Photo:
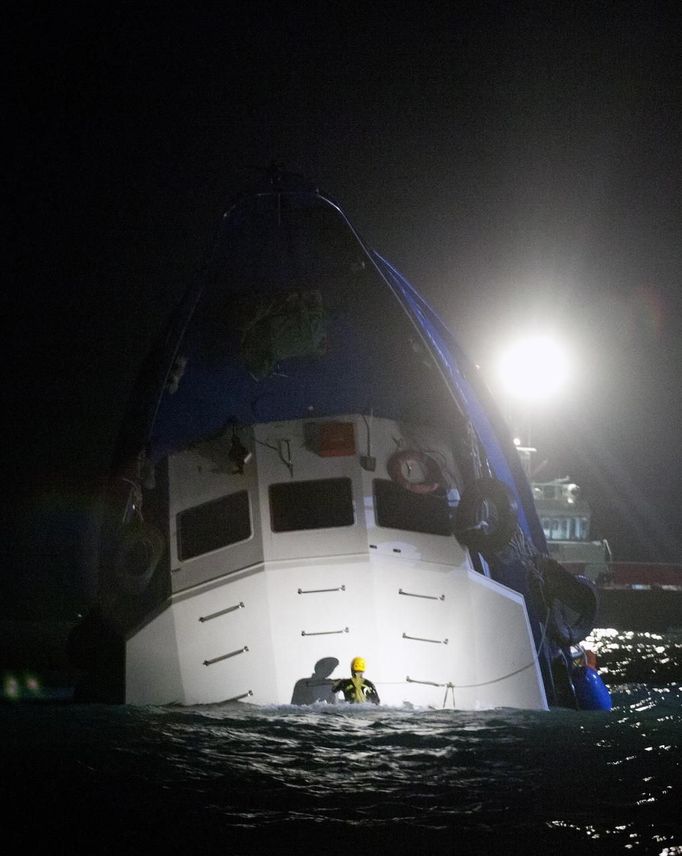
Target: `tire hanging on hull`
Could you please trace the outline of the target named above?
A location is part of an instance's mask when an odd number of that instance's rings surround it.
[[[147,589],[165,549],[165,539],[161,532],[153,525],[144,521],[139,520],[132,523],[121,534],[112,563],[114,579],[127,594],[136,595],[141,594]]]
[[[516,533],[518,524],[516,503],[507,487],[500,481],[490,476],[478,479],[464,490],[455,517],[455,535],[461,544],[485,556],[496,553],[508,546]]]
[[[550,557],[542,556],[539,561],[539,569],[542,576],[545,602],[549,611],[549,631],[556,642],[565,647],[576,645],[584,639],[593,629],[598,610],[598,595],[596,585],[586,577],[573,575],[558,562]]]

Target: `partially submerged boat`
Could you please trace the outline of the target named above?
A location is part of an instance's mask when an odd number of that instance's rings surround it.
[[[182,303],[141,376],[119,443],[102,525],[99,602],[70,640],[73,658],[87,673],[78,697],[136,704],[199,704],[233,701],[269,704],[333,701],[329,685],[345,673],[352,657],[361,653],[384,704],[463,708],[576,706],[574,648],[590,632],[596,608],[594,585],[575,579],[551,559],[518,455],[476,371],[441,320],[398,271],[362,241],[335,200],[296,179],[273,170],[264,186],[238,198],[225,213],[212,257]]]

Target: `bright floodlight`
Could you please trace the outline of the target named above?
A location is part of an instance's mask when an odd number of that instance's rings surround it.
[[[536,336],[518,342],[503,353],[498,366],[498,373],[506,392],[511,396],[528,401],[539,401],[550,398],[565,385],[569,372],[566,352],[558,342],[547,336]]]

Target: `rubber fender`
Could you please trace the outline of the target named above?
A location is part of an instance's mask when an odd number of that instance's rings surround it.
[[[557,562],[549,557],[542,557],[540,565],[544,586],[544,597],[549,610],[550,630],[552,636],[560,644],[566,646],[578,645],[593,629],[598,609],[598,595],[596,585],[586,577],[573,575]]]
[[[121,534],[114,561],[114,575],[117,582],[127,593],[137,595],[142,593],[150,583],[165,548],[165,539],[161,532],[153,525],[144,521],[136,521],[124,530]]]
[[[572,678],[579,709],[584,710],[603,710],[610,711],[612,707],[612,701],[609,691],[596,670],[588,666],[575,666],[572,671]]]
[[[497,552],[509,544],[516,533],[518,520],[516,502],[505,484],[498,480],[490,477],[483,477],[466,487],[456,511],[454,532],[459,542],[470,549],[485,555]]]

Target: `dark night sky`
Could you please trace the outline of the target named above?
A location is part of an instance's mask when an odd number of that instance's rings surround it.
[[[485,372],[500,342],[531,325],[560,333],[576,354],[575,381],[560,402],[533,418],[535,440],[554,475],[572,474],[595,505],[596,534],[609,537],[618,559],[681,560],[682,531],[679,512],[682,339],[680,172],[680,17],[675,4],[509,4],[505,5],[395,4],[389,17],[385,5],[318,4],[316,12],[251,2],[210,12],[139,9],[130,3],[98,17],[47,7],[9,22],[9,120],[4,127],[15,146],[5,162],[10,193],[11,274],[6,287],[9,423],[6,444],[8,549],[0,589],[5,612],[28,614],[67,612],[93,589],[85,568],[89,546],[79,535],[101,480],[139,363],[206,253],[226,200],[274,158],[309,177],[338,199],[366,239],[408,276],[451,325]]]

